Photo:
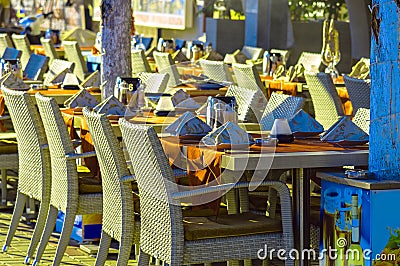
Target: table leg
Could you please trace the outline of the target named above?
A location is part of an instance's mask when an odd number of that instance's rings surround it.
[[[293,202],[294,210],[295,232],[295,247],[299,252],[300,256],[299,265],[303,265],[307,266],[310,261],[301,259],[302,254],[304,249],[310,249],[310,229],[309,231],[310,216],[310,169],[296,169],[295,174],[293,178]]]

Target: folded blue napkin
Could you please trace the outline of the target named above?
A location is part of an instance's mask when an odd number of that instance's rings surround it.
[[[176,136],[199,135],[205,135],[211,131],[211,127],[190,112],[186,112],[171,124],[165,128],[165,132],[169,133]]]

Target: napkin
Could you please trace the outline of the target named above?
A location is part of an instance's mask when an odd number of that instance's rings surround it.
[[[326,142],[333,141],[368,141],[369,137],[367,133],[366,133],[360,128],[351,121],[350,117],[346,116],[342,118],[328,129],[325,134],[321,137],[321,141],[328,141]]]
[[[2,77],[1,84],[6,88],[16,90],[28,90],[30,89],[29,85],[25,84],[23,81],[23,80],[16,76],[12,73],[9,73]]]
[[[305,70],[304,66],[300,63],[301,64],[297,64],[291,69],[290,67],[287,74],[288,78],[289,76],[289,81],[291,82],[295,80],[296,79],[304,79],[304,74]]]
[[[100,71],[96,70],[96,71],[89,75],[81,84],[81,86],[85,88],[88,87],[96,87],[96,88],[100,87],[101,76],[100,75]]]
[[[66,73],[66,74],[62,83],[64,85],[79,85],[80,83],[78,78],[75,74],[71,73]]]
[[[172,55],[172,59],[176,62],[185,62],[190,61],[182,52],[181,50],[179,50],[175,51]]]
[[[80,91],[69,98],[64,102],[64,106],[69,107],[67,108],[88,107],[94,107],[99,104],[96,98],[92,95],[85,89],[81,89]]]
[[[171,124],[165,128],[165,131],[173,135],[179,136],[192,135],[204,135],[208,133],[212,130],[211,127],[190,112],[186,112]]]
[[[184,101],[190,98],[190,96],[185,92],[181,89],[179,89],[172,97],[171,99],[173,104],[175,105],[173,106],[175,106]]]
[[[314,133],[318,134],[323,132],[324,130],[323,126],[311,116],[302,109],[301,109],[293,115],[289,120],[288,122],[292,132],[296,135],[296,133]]]
[[[202,106],[201,104],[201,107],[196,110],[196,114],[199,116],[206,116],[207,112],[207,108],[208,104],[206,101]]]
[[[214,50],[210,51],[210,52],[205,54],[202,58],[207,60],[218,61],[223,61],[224,59],[224,58],[221,54]]]
[[[104,113],[108,115],[118,115],[122,116],[125,115],[127,109],[116,97],[112,95],[99,104],[93,108],[93,110],[99,113]]]
[[[223,144],[238,145],[247,145],[253,141],[252,135],[250,135],[236,124],[230,121],[229,121],[216,129],[209,133],[201,140],[204,144],[212,146]]]
[[[67,73],[70,73],[70,70],[69,69],[65,69],[59,73],[55,75],[54,75],[53,79],[48,82],[51,84],[59,84],[63,83],[63,82],[65,78]]]
[[[201,105],[191,98],[190,97],[185,100],[181,102],[176,105],[175,106],[176,109],[182,108],[187,109],[197,109],[201,107]]]

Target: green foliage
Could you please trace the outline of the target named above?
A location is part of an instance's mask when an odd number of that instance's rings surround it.
[[[347,19],[347,10],[345,0],[321,0],[317,1],[311,0],[289,0],[289,5],[290,7],[292,20],[298,21],[307,20],[315,20],[328,18],[332,18],[336,20],[342,20]]]

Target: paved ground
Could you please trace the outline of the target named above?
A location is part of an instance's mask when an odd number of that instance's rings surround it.
[[[16,235],[13,240],[12,245],[6,253],[0,253],[0,265],[24,265],[23,262],[30,240],[33,230],[32,231],[33,225],[28,225],[24,223],[20,223]],[[79,249],[79,244],[74,241],[70,241],[70,244],[67,249],[66,253],[63,258],[61,265],[94,265],[95,257],[92,257],[85,252]],[[0,210],[0,240],[1,246],[3,246],[12,214],[7,210]],[[54,256],[58,239],[55,233],[51,238],[40,265],[50,265]],[[108,259],[106,265],[116,265],[116,255],[110,254]],[[136,261],[133,258],[129,261],[129,265],[137,265]]]

